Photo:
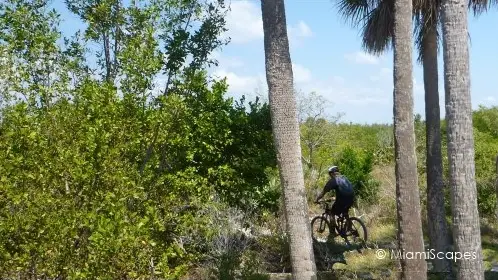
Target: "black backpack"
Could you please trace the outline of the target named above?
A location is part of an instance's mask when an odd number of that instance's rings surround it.
[[[346,177],[342,176],[337,176],[336,179],[337,184],[339,193],[346,196],[353,196],[354,194],[354,188],[352,184]]]

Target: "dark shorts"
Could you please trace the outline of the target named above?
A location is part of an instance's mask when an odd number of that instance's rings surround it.
[[[332,214],[337,215],[343,214],[344,213],[348,213],[350,209],[354,202],[354,197],[337,197],[337,198],[333,205],[332,206],[331,210]]]

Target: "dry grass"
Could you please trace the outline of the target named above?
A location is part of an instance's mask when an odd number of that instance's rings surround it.
[[[344,254],[346,259],[347,265],[339,263],[334,265],[334,269],[342,269],[352,271],[378,271],[383,269],[395,267],[396,263],[388,257],[386,258],[379,258],[377,255],[377,249],[367,249],[360,254],[354,251],[352,252],[348,252]]]
[[[395,242],[396,240],[396,232],[397,230],[395,225],[393,224],[379,224],[379,225],[372,227],[370,227],[370,229],[368,233],[368,238],[371,242],[378,243],[388,243]]]

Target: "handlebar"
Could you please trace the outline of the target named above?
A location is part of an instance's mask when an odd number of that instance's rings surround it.
[[[325,200],[321,200],[317,202],[320,204],[330,204],[334,202],[336,200],[334,199],[329,199]]]

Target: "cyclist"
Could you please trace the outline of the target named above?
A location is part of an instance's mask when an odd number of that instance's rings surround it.
[[[316,197],[315,203],[319,203],[319,201],[326,193],[330,191],[335,190],[336,195],[336,199],[333,205],[331,210],[333,215],[348,214],[350,207],[353,205],[355,197],[353,187],[349,180],[345,176],[340,174],[339,168],[337,166],[333,166],[328,169],[328,172],[331,178],[326,184],[323,189],[321,193]]]

